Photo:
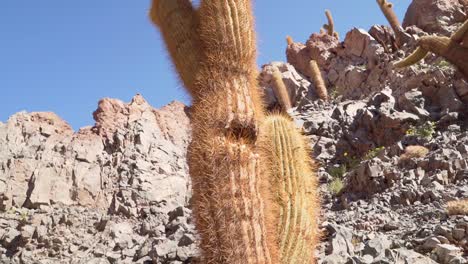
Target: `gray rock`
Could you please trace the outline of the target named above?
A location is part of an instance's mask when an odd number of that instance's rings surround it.
[[[448,263],[453,259],[459,256],[461,256],[462,252],[462,249],[450,244],[441,244],[436,247],[434,251],[437,256],[439,261],[442,263]]]
[[[365,247],[362,253],[364,255],[369,255],[375,258],[379,257],[379,255],[384,254],[385,251],[391,247],[392,243],[387,237],[383,236],[379,236],[379,237],[374,238],[365,243]]]

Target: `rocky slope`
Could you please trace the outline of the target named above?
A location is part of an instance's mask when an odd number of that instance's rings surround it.
[[[292,43],[286,50],[287,62],[273,62],[263,67],[259,80],[266,94],[265,102],[273,108],[277,102],[272,88],[271,74],[275,67],[281,71],[294,105],[290,113],[310,138],[314,157],[320,164],[318,175],[321,182],[323,210],[322,220],[323,240],[317,251],[320,263],[468,263],[468,216],[447,210],[449,201],[468,199],[468,127],[466,107],[468,100],[468,82],[449,64],[439,57],[431,56],[422,63],[397,72],[391,64],[412,52],[418,37],[430,33],[448,35],[466,19],[468,3],[464,0],[413,0],[404,20],[406,45],[397,51],[393,44],[391,27],[376,25],[368,31],[356,28],[347,33],[342,42],[331,36],[313,33],[306,43]],[[190,183],[185,157],[190,135],[189,109],[177,101],[158,110],[151,107],[139,94],[129,104],[113,99],[101,99],[94,114],[96,125],[74,132],[67,123],[52,113],[18,113],[0,126],[0,263],[191,263],[198,254],[196,233],[192,220],[190,206]],[[332,98],[329,103],[318,100],[306,66],[311,58],[317,60]]]
[[[341,43],[336,37],[323,34],[312,34],[304,44],[298,42],[289,44],[286,50],[287,62],[274,62],[263,66],[260,81],[265,90],[267,104],[273,108],[277,105],[272,79],[273,68],[278,68],[283,74],[283,79],[295,107],[290,113],[310,138],[314,156],[321,164],[319,175],[322,185],[324,210],[322,226],[325,238],[318,252],[322,263],[468,263],[468,215],[448,214],[447,202],[468,199],[468,127],[466,107],[468,100],[468,84],[457,70],[443,59],[432,55],[423,62],[403,70],[395,70],[391,65],[413,51],[418,37],[430,33],[448,36],[467,19],[467,2],[455,0],[432,1],[428,0],[414,0],[410,6],[403,23],[406,27],[405,38],[407,44],[398,50],[394,48],[391,28],[375,25],[368,31],[355,28],[348,32]],[[329,103],[318,100],[307,64],[312,58],[318,62],[332,98]]]

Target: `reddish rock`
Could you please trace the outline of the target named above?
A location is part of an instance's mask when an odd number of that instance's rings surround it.
[[[414,0],[409,7],[406,13],[403,23],[403,27],[416,26],[429,33],[434,33],[446,35],[450,35],[455,28],[451,25],[463,22],[466,18],[466,13],[468,10],[468,0]]]

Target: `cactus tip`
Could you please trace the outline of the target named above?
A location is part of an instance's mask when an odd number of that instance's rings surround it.
[[[400,61],[393,64],[394,67],[397,68],[402,68],[410,66],[415,64],[426,57],[428,53],[428,51],[422,48],[418,47],[414,52],[407,57]]]

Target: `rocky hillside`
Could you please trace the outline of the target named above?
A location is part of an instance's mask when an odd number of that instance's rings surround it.
[[[368,31],[356,28],[349,31],[341,42],[336,36],[314,33],[305,43],[293,42],[286,47],[287,62],[274,62],[263,66],[259,80],[265,92],[265,102],[273,109],[278,103],[273,90],[272,71],[279,68],[294,106],[289,113],[309,137],[313,155],[319,164],[323,209],[322,222],[323,240],[317,251],[320,263],[440,263],[468,263],[468,122],[466,108],[468,101],[468,83],[456,69],[442,58],[431,54],[424,62],[402,70],[394,69],[393,64],[413,51],[420,36],[434,34],[449,36],[467,18],[468,4],[465,0],[413,0],[403,22],[405,46],[395,47],[393,30],[387,26],[375,25]],[[190,210],[191,187],[185,156],[190,137],[189,109],[181,103],[174,102],[160,109],[154,109],[138,94],[128,104],[112,99],[102,99],[94,113],[95,125],[74,132],[67,123],[52,113],[17,113],[0,126],[0,263],[192,263],[198,254],[197,237]],[[331,98],[327,103],[318,99],[308,68],[310,59],[316,60],[321,70]]]

